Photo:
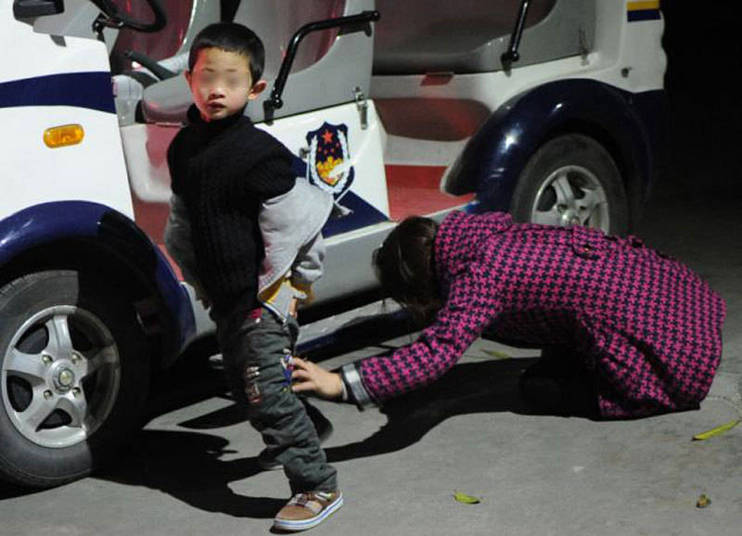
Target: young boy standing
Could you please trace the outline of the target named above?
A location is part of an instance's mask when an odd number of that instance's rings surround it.
[[[268,449],[288,477],[293,497],[274,519],[274,527],[283,530],[304,530],[317,525],[344,503],[337,485],[335,469],[328,464],[316,431],[301,401],[290,389],[291,357],[298,330],[291,303],[304,294],[297,290],[288,301],[282,298],[303,282],[293,282],[283,266],[273,264],[267,300],[272,308],[261,307],[258,297],[258,284],[264,249],[261,208],[273,200],[286,198],[299,183],[291,169],[292,155],[277,139],[254,126],[243,113],[248,101],[256,98],[267,85],[261,78],[265,54],[260,39],[248,28],[231,22],[208,25],[193,41],[186,76],[195,101],[188,114],[189,125],[180,131],[167,151],[174,195],[184,203],[188,216],[196,276],[211,304],[226,368],[236,395],[246,401],[251,424],[261,433]],[[285,221],[273,221],[273,236],[278,243],[311,249],[317,240],[310,236],[294,237],[307,231],[291,223],[294,214],[286,214]]]

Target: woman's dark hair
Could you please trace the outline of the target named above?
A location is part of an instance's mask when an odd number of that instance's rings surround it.
[[[189,56],[189,70],[193,69],[198,59],[198,53],[203,49],[212,47],[239,54],[247,57],[253,84],[259,80],[263,73],[265,58],[264,45],[258,36],[251,30],[243,25],[230,22],[222,22],[208,25],[197,34],[191,46]]]
[[[419,321],[430,321],[435,313],[441,306],[434,260],[434,242],[438,224],[433,220],[428,218],[413,216],[402,221],[388,236],[380,248],[374,252],[373,263],[377,276],[385,292],[413,314],[414,318]]]

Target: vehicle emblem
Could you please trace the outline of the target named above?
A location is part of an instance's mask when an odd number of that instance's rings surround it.
[[[351,186],[354,176],[354,169],[351,163],[347,135],[348,130],[346,124],[334,125],[324,122],[321,127],[316,130],[307,133],[306,139],[309,145],[309,151],[307,156],[308,178],[313,184],[330,193],[338,200]]]

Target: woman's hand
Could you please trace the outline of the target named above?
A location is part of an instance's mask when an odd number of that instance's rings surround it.
[[[311,392],[321,398],[330,400],[342,398],[342,380],[339,374],[330,372],[315,364],[297,357],[293,357],[292,362],[294,369],[292,375],[292,390],[297,393],[304,392]]]

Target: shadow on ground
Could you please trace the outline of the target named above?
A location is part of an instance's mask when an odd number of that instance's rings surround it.
[[[144,430],[139,435],[130,455],[116,466],[97,474],[98,478],[133,486],[142,486],[161,491],[193,507],[209,512],[218,512],[236,517],[257,518],[272,518],[285,503],[286,498],[253,497],[237,494],[230,489],[229,484],[255,475],[261,471],[254,456],[232,460],[221,460],[223,456],[237,453],[228,448],[228,440],[218,436],[199,432]]]
[[[576,405],[573,410],[557,413],[537,411],[529,407],[521,397],[518,385],[523,370],[537,361],[537,358],[519,358],[458,364],[441,379],[427,388],[410,393],[387,402],[380,410],[387,418],[387,423],[371,436],[359,442],[326,449],[329,461],[335,462],[382,454],[403,449],[415,443],[436,426],[450,417],[469,414],[507,412],[525,415],[548,415],[585,418],[590,412],[590,408],[584,405]]]
[[[271,518],[285,502],[285,498],[251,497],[234,493],[229,483],[249,478],[261,471],[254,456],[223,461],[223,456],[237,454],[223,437],[205,432],[144,430],[138,436],[128,455],[113,467],[96,475],[100,478],[128,485],[156,489],[201,510],[248,518]],[[382,411],[388,418],[388,422],[367,440],[327,449],[329,461],[333,462],[386,453],[412,445],[439,423],[451,416],[470,413],[506,411],[528,412],[517,396],[517,378],[523,367],[533,361],[528,358],[461,364],[433,387],[404,396],[385,406]],[[234,405],[180,424],[187,427],[213,429],[237,422],[244,418]]]
[[[222,513],[238,517],[271,518],[284,503],[285,498],[252,497],[235,494],[229,487],[229,483],[255,476],[260,470],[255,457],[223,460],[223,456],[237,453],[228,449],[228,442],[220,436],[200,432],[144,430],[139,436],[130,455],[108,471],[99,473],[96,477],[125,484],[156,489],[201,510]],[[520,398],[517,387],[518,379],[524,367],[533,363],[535,359],[507,359],[502,360],[460,364],[433,386],[404,396],[385,405],[382,410],[389,421],[370,437],[357,442],[326,449],[330,463],[378,455],[403,449],[419,441],[426,433],[448,418],[457,415],[487,412],[511,412],[531,414]],[[204,429],[221,427],[238,419],[240,412],[229,407],[180,424],[184,426]]]
[[[201,510],[248,518],[271,518],[285,502],[285,498],[253,497],[236,494],[230,489],[230,483],[254,476],[261,471],[254,457],[225,460],[221,458],[235,453],[224,438],[203,430],[213,430],[247,421],[244,412],[235,404],[180,423],[187,431],[142,430],[126,453],[115,465],[97,473],[95,477],[128,485],[156,489]],[[403,449],[415,443],[437,425],[452,416],[488,412],[512,412],[532,415],[518,393],[518,379],[524,368],[535,362],[536,358],[518,358],[458,364],[435,384],[388,402],[380,410],[387,418],[386,424],[368,438],[349,444],[326,449],[329,461],[336,462],[378,455]],[[203,347],[190,350],[175,368],[155,381],[148,415],[150,419],[213,397],[228,397],[221,369],[209,364],[207,357],[213,350],[206,342]],[[368,319],[367,325],[356,323],[329,346],[315,349],[313,357],[317,361],[347,352],[352,347],[374,343],[369,337],[358,338],[361,331],[388,338],[391,327],[389,318]],[[27,490],[0,487],[0,499],[33,493]]]

